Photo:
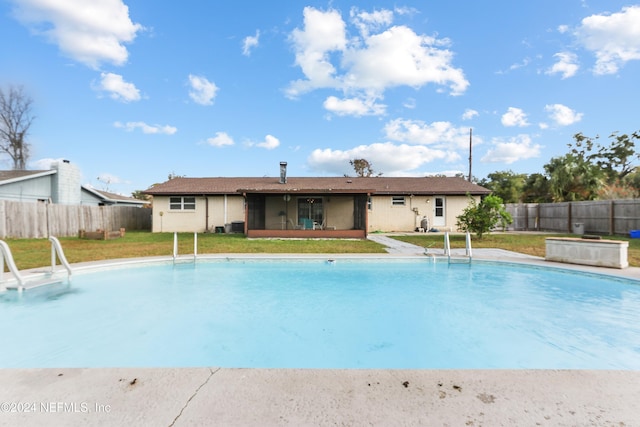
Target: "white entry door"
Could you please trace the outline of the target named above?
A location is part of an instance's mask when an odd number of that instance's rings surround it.
[[[445,226],[446,222],[445,217],[445,197],[435,197],[434,210],[434,219],[433,226],[436,227],[441,226]]]

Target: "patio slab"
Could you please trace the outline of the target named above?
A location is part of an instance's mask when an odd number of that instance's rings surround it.
[[[465,426],[524,425],[559,426],[623,426],[640,425],[640,412],[636,409],[640,396],[640,372],[617,371],[541,370],[310,370],[189,368],[158,369],[139,368],[108,369],[0,369],[1,426],[79,426],[112,425],[163,426],[219,425],[228,426],[275,426],[284,425],[307,426],[340,425],[358,426],[419,425]]]

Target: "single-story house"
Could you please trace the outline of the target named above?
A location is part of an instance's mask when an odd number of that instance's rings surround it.
[[[469,195],[479,201],[482,196],[490,194],[490,190],[458,177],[287,177],[281,165],[281,177],[220,177],[200,178],[178,177],[153,186],[143,192],[153,196],[152,232],[241,232],[250,237],[324,237],[365,238],[368,233],[378,231],[412,231],[428,222],[428,229],[456,230],[456,219],[469,204]]]
[[[81,184],[81,175],[79,169],[68,161],[61,161],[53,164],[51,170],[0,170],[0,200],[6,200],[26,202],[39,202],[66,205],[82,205],[105,206],[117,205],[142,207],[150,202],[99,190]]]

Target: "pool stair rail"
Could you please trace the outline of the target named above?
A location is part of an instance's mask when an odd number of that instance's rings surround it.
[[[5,283],[4,272],[5,261],[9,270],[13,275],[16,280],[18,288],[22,288],[24,281],[16,265],[14,260],[10,249],[8,245],[5,241],[0,240],[0,259],[1,263],[0,268],[0,291],[3,291],[9,288]]]
[[[27,281],[22,275],[16,265],[9,247],[7,243],[0,240],[0,290],[16,290],[20,292],[26,289],[30,289],[47,285],[63,283],[61,279],[54,277],[56,270],[56,256],[67,272],[67,280],[71,281],[72,269],[67,260],[59,240],[52,236],[48,239],[51,243],[51,268],[50,272],[46,274],[44,278]],[[4,266],[5,260],[10,271],[13,275],[15,279],[15,283],[12,282],[5,284],[4,277]]]
[[[198,253],[198,233],[194,231],[194,249],[193,254],[185,257],[180,258],[178,251],[178,233],[174,231],[173,248],[173,254],[172,252],[173,263],[175,264],[181,261],[191,262],[195,263],[197,259]]]
[[[470,232],[467,231],[465,237],[465,256],[453,256],[451,252],[449,232],[445,232],[444,237],[444,254],[447,258],[449,264],[467,263],[470,264],[472,260],[472,256],[471,237]]]

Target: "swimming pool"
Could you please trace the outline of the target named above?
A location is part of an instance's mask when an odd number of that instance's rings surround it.
[[[474,262],[471,266],[431,262],[427,259],[359,260],[284,259],[250,260],[242,258],[173,265],[168,263],[113,269],[75,275],[72,284],[0,294],[0,322],[3,326],[3,345],[0,351],[0,368],[25,367],[181,367],[204,366],[276,368],[355,368],[450,369],[459,368],[640,369],[640,287],[639,282],[510,264]]]

